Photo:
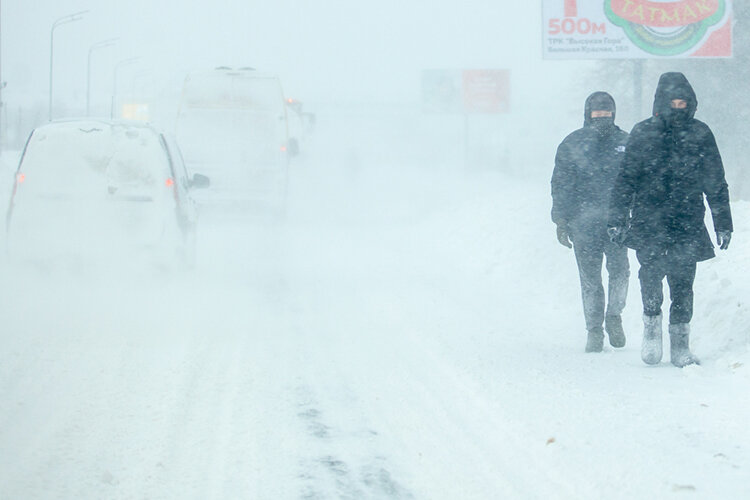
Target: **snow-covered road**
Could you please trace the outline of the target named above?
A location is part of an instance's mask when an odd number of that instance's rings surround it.
[[[729,251],[698,267],[694,348],[704,365],[677,370],[667,362],[652,368],[640,362],[640,303],[634,258],[629,303],[624,320],[629,344],[622,350],[587,355],[574,255],[556,243],[549,217],[548,178],[432,167],[407,159],[401,165],[364,147],[356,153],[313,147],[293,173],[289,219],[280,227],[223,209],[203,210],[197,270],[188,274],[52,272],[3,267],[0,274],[0,498],[246,498],[250,499],[741,498],[750,496],[750,356],[749,204],[735,203],[736,234]]]

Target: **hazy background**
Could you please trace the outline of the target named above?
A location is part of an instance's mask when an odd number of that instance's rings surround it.
[[[47,120],[50,29],[56,19],[78,11],[89,10],[80,21],[62,25],[55,30],[54,87],[54,117],[83,115],[85,109],[87,64],[90,46],[105,39],[118,38],[116,45],[91,52],[91,106],[93,114],[109,116],[116,64],[129,58],[140,59],[119,69],[117,83],[117,96],[150,102],[150,120],[171,132],[182,82],[187,72],[223,66],[248,66],[280,75],[286,95],[304,101],[306,110],[326,120],[326,113],[346,107],[346,114],[327,117],[340,122],[342,132],[351,127],[351,113],[363,118],[374,111],[390,114],[395,128],[412,135],[421,149],[463,148],[467,133],[480,147],[498,139],[503,150],[487,161],[515,173],[532,173],[540,179],[550,175],[555,149],[565,135],[581,125],[584,98],[594,90],[610,90],[618,103],[618,123],[625,131],[650,114],[652,97],[660,72],[683,70],[696,88],[699,102],[698,115],[714,129],[725,161],[733,198],[744,198],[750,183],[742,167],[749,151],[745,145],[750,99],[743,90],[748,77],[747,24],[750,6],[734,2],[734,58],[722,60],[652,60],[643,62],[642,103],[634,103],[634,61],[542,61],[541,2],[385,0],[376,3],[327,0],[321,2],[220,0],[213,2],[162,0],[103,1],[41,0],[32,4],[7,0],[2,5],[2,78],[5,82],[1,137],[8,149],[20,149],[31,128]],[[420,110],[420,73],[426,69],[511,69],[511,113],[492,116],[433,116],[414,118]]]
[[[368,3],[337,0],[311,3],[285,0],[270,2],[221,0],[209,2],[163,0],[159,1],[95,2],[42,0],[30,8],[23,2],[7,2],[3,5],[6,78],[20,90],[44,94],[47,87],[50,27],[56,18],[78,11],[91,9],[81,21],[58,28],[55,35],[57,94],[71,100],[84,91],[87,49],[94,41],[120,36],[118,47],[96,54],[97,63],[92,72],[99,95],[111,80],[113,62],[136,55],[144,58],[129,71],[153,70],[155,76],[177,76],[182,71],[220,65],[250,66],[280,73],[289,92],[304,95],[309,100],[352,100],[403,101],[417,98],[420,68],[517,67],[521,81],[539,72],[542,66],[520,68],[540,59],[540,4],[475,0],[466,2],[386,1]],[[545,64],[549,68],[566,64]]]
[[[571,76],[594,67],[592,62],[541,61],[541,3],[476,0],[466,2],[386,1],[369,3],[334,0],[313,3],[284,0],[271,2],[221,0],[213,3],[192,1],[44,1],[33,4],[6,1],[2,6],[3,40],[3,79],[9,83],[3,95],[7,105],[7,143],[19,148],[31,127],[47,118],[50,28],[56,19],[75,12],[90,9],[80,21],[62,25],[55,30],[54,85],[54,117],[82,115],[85,109],[87,60],[90,46],[102,40],[119,37],[115,46],[93,50],[91,69],[91,106],[94,114],[109,115],[116,63],[136,56],[141,59],[120,68],[117,81],[118,94],[129,94],[151,101],[152,121],[171,130],[182,81],[187,72],[224,65],[234,67],[250,66],[280,75],[286,95],[305,101],[306,110],[319,113],[331,105],[385,105],[401,110],[420,105],[420,74],[423,69],[511,69],[511,114],[494,117],[490,125],[498,135],[512,133],[522,139],[547,128],[552,134],[549,141],[537,138],[525,148],[514,151],[520,164],[542,163],[548,171],[555,145],[568,130],[580,126],[583,99],[596,85],[571,86]],[[464,124],[462,117],[449,117],[450,133],[461,144]],[[438,143],[445,142],[444,137],[432,137]],[[528,158],[523,154],[533,152],[540,155]],[[561,112],[566,118],[557,126]],[[550,143],[540,151],[540,142]]]

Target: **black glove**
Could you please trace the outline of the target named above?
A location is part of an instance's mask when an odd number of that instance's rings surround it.
[[[727,249],[731,240],[731,231],[717,231],[716,233],[717,239],[717,243],[722,251]]]
[[[560,243],[568,248],[572,248],[572,245],[569,236],[568,230],[566,226],[562,224],[557,224],[557,238]]]
[[[622,227],[615,226],[607,228],[607,233],[610,239],[610,241],[618,246],[622,246],[624,242],[626,234]]]

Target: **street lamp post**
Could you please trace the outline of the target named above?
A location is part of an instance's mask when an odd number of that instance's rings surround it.
[[[1,59],[2,52],[1,21],[1,14],[2,8],[0,2],[0,154],[2,153],[3,141],[5,130],[4,122],[2,124],[3,101],[2,100],[2,91],[4,84],[2,80]]]
[[[137,73],[133,75],[131,82],[131,94],[135,95],[138,81],[147,78],[153,74],[153,69],[147,69]]]
[[[91,45],[88,52],[87,69],[86,97],[86,117],[90,116],[90,86],[91,64],[92,52],[97,49],[108,47],[114,45],[119,38],[113,38],[111,39],[103,40],[95,43]]]
[[[53,79],[53,68],[54,34],[55,29],[60,25],[76,21],[81,20],[83,15],[89,11],[87,10],[74,13],[57,19],[53,24],[50,31],[50,44],[49,77],[49,101],[48,120],[52,121]]]
[[[5,114],[5,120],[3,120],[4,113],[4,103],[2,99],[2,92],[6,85],[6,83],[2,78],[2,74],[1,63],[0,65],[0,153],[1,155],[4,145],[4,140],[6,136],[6,128],[7,114]],[[0,31],[0,58],[1,60],[2,49],[1,38],[1,29]],[[2,10],[1,3],[0,5],[0,11]],[[1,27],[1,20],[0,25]]]
[[[141,58],[139,57],[132,57],[134,58],[125,59],[120,61],[115,65],[113,79],[113,88],[112,92],[111,105],[110,118],[114,120],[114,114],[115,106],[117,95],[117,89],[118,73],[120,68],[126,65],[132,64],[132,63]]]

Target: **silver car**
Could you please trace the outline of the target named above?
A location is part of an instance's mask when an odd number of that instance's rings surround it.
[[[190,189],[209,186],[209,179],[199,174],[189,177],[177,145],[152,126],[141,123],[85,119],[54,122],[36,128],[29,136],[19,163],[7,213],[6,223],[8,252],[12,260],[53,259],[63,256],[128,260],[143,256],[191,264],[195,254],[196,205],[190,195]]]

